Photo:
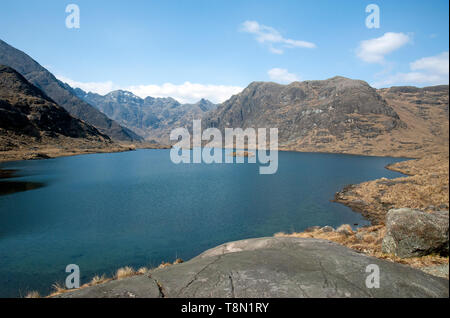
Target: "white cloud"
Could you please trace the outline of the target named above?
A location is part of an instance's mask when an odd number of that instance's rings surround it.
[[[102,82],[78,82],[64,76],[58,75],[56,75],[57,78],[63,82],[64,82],[70,85],[71,87],[76,88],[80,88],[87,92],[92,92],[104,95],[114,90],[120,89],[119,88],[119,86],[115,85],[112,81]]]
[[[277,68],[273,68],[268,71],[268,74],[271,80],[282,83],[290,83],[295,81],[299,81],[300,79],[296,74],[290,73],[289,73],[287,69]]]
[[[422,58],[410,64],[411,70],[416,71],[424,71],[436,74],[448,76],[449,74],[449,52],[444,52],[436,56]]]
[[[362,41],[357,49],[357,56],[364,61],[370,63],[384,63],[384,56],[400,48],[411,41],[410,37],[403,33],[386,32],[382,37]]]
[[[316,48],[316,44],[311,42],[296,40],[285,38],[275,29],[271,27],[260,24],[256,21],[245,21],[241,26],[241,31],[252,34],[256,35],[256,40],[260,43],[269,45],[269,49],[272,53],[279,54],[284,54],[284,48]]]
[[[236,86],[216,85],[207,84],[208,85],[185,82],[184,84],[178,85],[170,83],[166,83],[162,85],[144,85],[132,86],[125,89],[132,92],[139,97],[144,98],[148,96],[157,97],[171,97],[182,103],[193,103],[199,101],[202,97],[215,103],[219,103],[228,99],[233,95],[241,92],[244,88]]]
[[[171,97],[182,103],[194,103],[203,98],[207,99],[215,103],[220,103],[226,100],[235,94],[241,92],[244,88],[237,86],[203,84],[199,84],[187,82],[179,85],[170,83],[166,83],[161,85],[139,85],[124,87],[117,85],[111,81],[103,82],[81,82],[72,80],[66,77],[57,75],[57,78],[75,88],[80,88],[87,92],[92,92],[104,95],[112,91],[120,89],[129,91],[138,96],[144,98],[149,96],[154,97]]]
[[[410,72],[406,73],[398,73],[391,76],[381,81],[376,82],[371,85],[377,87],[382,87],[401,84],[412,84],[416,85],[421,84],[431,84],[429,85],[438,84],[444,83],[439,80],[443,79],[439,76],[417,72]]]
[[[373,86],[378,87],[382,87],[395,84],[404,84],[419,85],[423,84],[428,85],[449,84],[449,52],[447,51],[435,56],[425,57],[410,63],[410,72],[394,74],[381,81],[374,83]]]

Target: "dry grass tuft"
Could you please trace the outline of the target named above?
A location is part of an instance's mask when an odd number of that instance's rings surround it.
[[[55,293],[57,294],[59,293],[63,293],[67,291],[66,287],[59,282],[57,282],[53,284],[52,287],[53,288]]]
[[[101,276],[98,275],[94,276],[90,282],[80,286],[80,289],[105,283],[110,281],[115,280],[121,279],[138,275],[145,275],[149,273],[151,269],[146,267],[141,267],[136,271],[131,267],[127,266],[117,270],[116,275],[112,278],[107,278],[104,274]],[[55,291],[48,296],[45,297],[50,297],[58,295],[64,293],[69,292],[75,289],[67,289],[59,283],[56,283],[52,286]],[[183,263],[183,259],[177,258],[173,263],[167,262],[163,262],[158,268],[164,268],[169,266],[178,264]],[[34,297],[27,297],[32,295],[32,293],[36,293],[37,296],[40,297],[37,292],[31,292],[25,297],[30,298],[36,298]]]
[[[131,267],[128,266],[121,268],[117,270],[115,277],[116,279],[120,279],[136,275],[136,273],[134,269]]]
[[[27,294],[25,297],[26,298],[41,298],[40,294],[38,294],[40,293],[36,291],[32,291],[28,293]]]
[[[97,275],[93,277],[91,281],[86,285],[91,286],[92,286],[96,285],[101,284],[109,280],[104,274],[101,276]]]
[[[149,269],[146,267],[142,267],[138,269],[136,273],[139,275],[144,275],[149,272]]]
[[[172,265],[173,264],[168,262],[165,262],[161,263],[158,267],[158,269],[161,269]]]

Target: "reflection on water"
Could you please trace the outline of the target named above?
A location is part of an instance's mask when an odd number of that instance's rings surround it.
[[[41,182],[16,181],[1,181],[1,179],[8,179],[16,177],[17,170],[0,170],[0,195],[14,194],[13,193],[26,191],[40,188],[46,185]]]
[[[0,168],[0,179],[12,178],[16,176],[15,175],[17,171],[16,169],[12,169],[2,170]]]
[[[31,190],[40,188],[46,185],[44,183],[32,182],[10,181],[0,181],[0,195],[4,195]]]

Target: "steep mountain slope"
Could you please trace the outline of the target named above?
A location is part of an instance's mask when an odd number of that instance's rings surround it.
[[[71,115],[85,121],[98,129],[98,130],[114,139],[121,141],[134,141],[142,139],[129,130],[121,126],[93,107],[73,94],[70,87],[57,79],[49,72],[30,57],[23,52],[14,48],[0,39],[0,64],[10,66],[24,76],[27,80],[40,89],[53,100],[68,111]]]
[[[96,128],[73,117],[63,108],[58,105],[39,89],[31,84],[21,75],[10,67],[0,65],[0,151],[4,151],[26,149],[43,144],[48,145],[64,145],[64,147],[109,147],[112,143],[109,137],[99,132]]]
[[[148,97],[143,99],[129,92],[120,90],[112,92],[104,96],[97,94],[91,92],[87,93],[78,88],[73,91],[79,97],[91,104],[96,106],[101,111],[111,118],[149,140],[155,140],[167,144],[169,143],[170,130],[180,127],[185,127],[192,123],[192,120],[201,118],[205,113],[215,108],[216,105],[207,100],[203,99],[194,104],[181,104],[173,98],[158,98]]]
[[[397,132],[391,138],[393,143],[397,144],[398,150],[403,151],[409,149],[413,149],[417,152],[425,154],[446,152],[448,155],[449,139],[449,85],[434,86],[421,88],[413,87],[394,87],[376,90],[398,114],[403,121],[407,124],[407,128]]]
[[[397,99],[403,100],[399,93],[386,94],[371,87],[366,82],[340,77],[335,77],[327,80],[296,82],[286,85],[263,82],[253,82],[241,93],[234,96],[204,117],[203,122],[204,127],[216,127],[222,130],[227,127],[279,128],[279,147],[286,150],[332,152],[359,154],[405,156],[415,156],[430,150],[431,145],[436,146],[438,143],[432,132],[412,129],[418,117],[411,113],[409,117],[401,110]],[[423,99],[424,104],[433,103],[438,95],[440,102],[435,106],[436,111],[430,114],[431,118],[421,118],[429,123],[440,122],[441,126],[448,131],[448,85],[446,90],[439,90],[427,99]],[[419,135],[425,140],[430,140],[429,144],[411,143]],[[441,151],[443,145],[439,145],[434,151]],[[447,116],[443,115],[447,106]],[[425,96],[430,93],[425,89]]]

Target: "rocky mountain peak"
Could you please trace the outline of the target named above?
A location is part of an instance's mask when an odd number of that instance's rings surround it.
[[[215,104],[210,101],[206,99],[202,98],[199,102],[196,103],[197,106],[201,108],[204,112],[214,109],[216,106],[216,104]]]
[[[279,129],[279,136],[281,144],[300,143],[328,143],[338,140],[342,140],[349,135],[353,135],[365,138],[373,138],[397,127],[404,126],[398,115],[375,90],[364,81],[354,80],[343,77],[334,77],[328,80],[295,82],[288,85],[283,85],[271,82],[254,82],[241,92],[222,104],[215,110],[207,114],[204,123],[207,127],[217,127],[221,129],[228,127],[275,127]]]

